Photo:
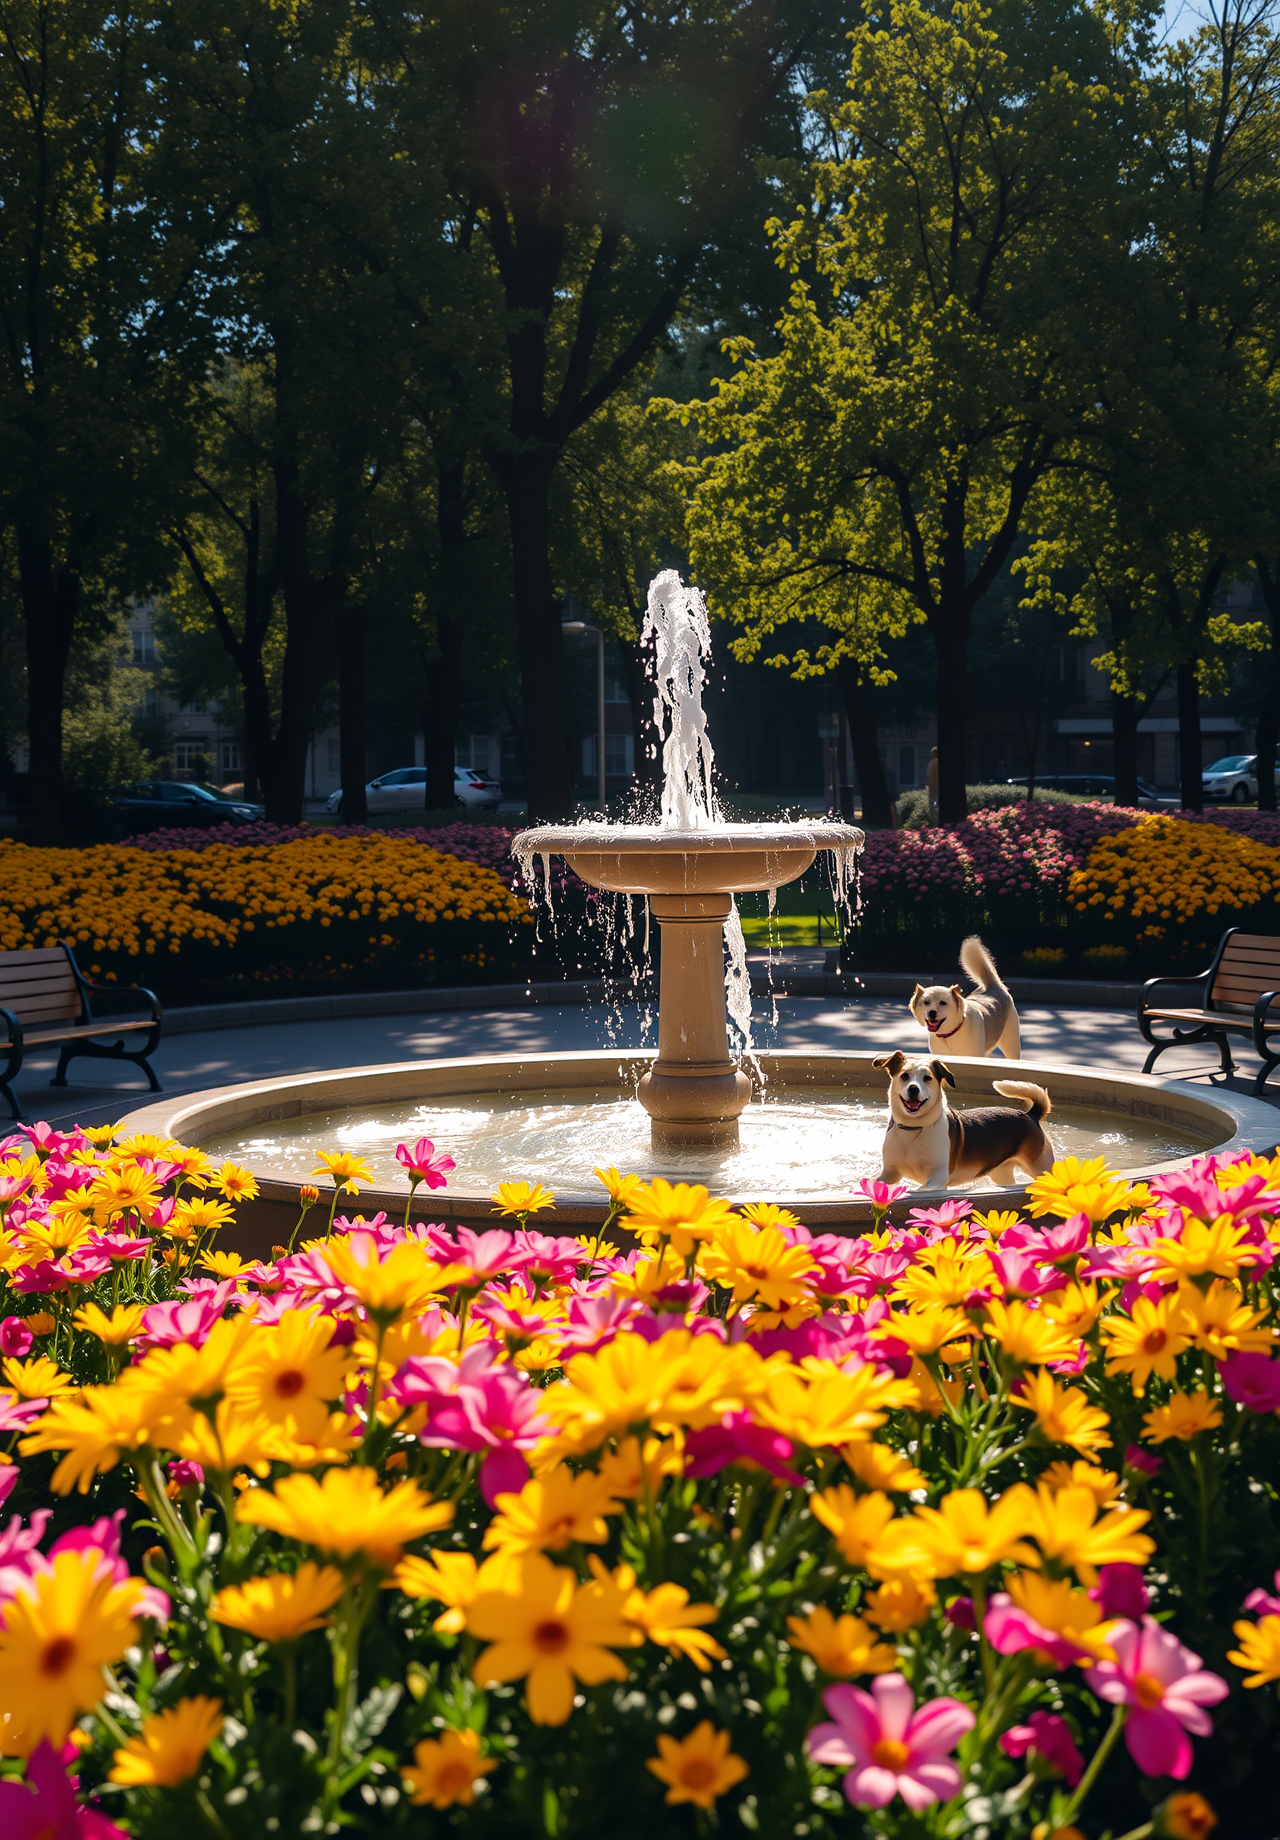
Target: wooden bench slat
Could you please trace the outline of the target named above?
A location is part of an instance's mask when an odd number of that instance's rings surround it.
[[[16,963],[48,963],[57,962],[67,966],[67,957],[62,948],[57,946],[45,948],[20,948],[0,951],[0,967]]]
[[[155,1026],[150,1018],[119,1018],[41,1032],[24,1032],[24,1044],[28,1047],[96,1036],[104,1036],[124,1032],[134,1032]],[[0,1040],[0,1049],[9,1048],[9,1040]]]
[[[46,990],[73,991],[78,988],[73,979],[48,973],[39,973],[22,978],[0,975],[0,997],[7,995],[15,999],[25,992],[38,992]]]
[[[1236,1015],[1229,1012],[1185,1009],[1167,1009],[1158,1008],[1145,1010],[1144,1014],[1151,1018],[1188,1023],[1202,1024],[1221,1029],[1252,1033],[1252,1015]],[[1275,1020],[1269,1020],[1264,1026],[1268,1032],[1280,1032],[1280,1010],[1277,1010]]]

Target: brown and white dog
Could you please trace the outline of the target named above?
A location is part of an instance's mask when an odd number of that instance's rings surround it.
[[[967,996],[959,985],[922,987],[918,983],[909,1005],[914,1021],[929,1034],[931,1050],[939,1050],[956,1057],[975,1058],[990,1056],[998,1046],[1007,1060],[1020,1059],[1020,1027],[1014,1000],[1002,981],[990,955],[977,935],[964,939],[959,955],[962,969],[980,988]]]
[[[1031,1177],[1047,1172],[1055,1160],[1055,1150],[1041,1123],[1051,1111],[1051,1102],[1043,1088],[1027,1082],[993,1081],[995,1091],[1026,1106],[1026,1111],[991,1107],[950,1111],[944,1087],[956,1084],[947,1064],[938,1058],[912,1058],[900,1051],[874,1059],[872,1066],[889,1074],[890,1121],[883,1144],[881,1180],[891,1182],[904,1178],[930,1189],[975,1182],[988,1175],[997,1187],[1014,1184],[1018,1167]]]

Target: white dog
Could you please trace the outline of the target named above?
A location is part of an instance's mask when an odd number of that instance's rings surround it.
[[[993,960],[977,936],[966,937],[959,952],[962,969],[981,988],[967,996],[959,985],[916,987],[909,1006],[914,1020],[930,1036],[930,1050],[966,1058],[989,1057],[998,1046],[1008,1060],[1020,1059],[1020,1024],[1013,998],[1001,980]]]
[[[993,1081],[995,1091],[1026,1106],[1026,1110],[989,1107],[950,1111],[944,1086],[956,1084],[946,1064],[938,1058],[913,1058],[897,1051],[875,1059],[872,1066],[889,1073],[890,1122],[884,1138],[881,1180],[891,1183],[904,1178],[927,1188],[944,1188],[953,1183],[973,1183],[988,1175],[997,1187],[1014,1184],[1018,1167],[1032,1177],[1047,1172],[1055,1160],[1055,1150],[1041,1123],[1050,1114],[1051,1102],[1043,1088],[1027,1082]]]

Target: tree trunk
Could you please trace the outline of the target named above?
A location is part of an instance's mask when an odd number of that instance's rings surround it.
[[[968,618],[944,606],[932,623],[936,657],[936,697],[939,771],[938,816],[941,825],[961,824],[967,816],[967,664]]]
[[[440,564],[435,609],[437,659],[428,668],[425,746],[426,781],[425,808],[431,810],[450,810],[456,799],[454,778],[458,733],[458,714],[464,627],[457,610],[463,604],[466,533],[466,483],[464,462],[452,461],[439,467],[437,493],[437,524],[440,547]]]
[[[364,825],[368,819],[366,788],[367,769],[365,616],[363,607],[344,606],[339,599],[334,618],[335,647],[338,678],[340,771],[342,790],[342,822],[349,825]]]
[[[1257,806],[1259,811],[1275,812],[1277,807],[1276,770],[1277,740],[1280,733],[1280,674],[1273,674],[1273,679],[1260,707],[1256,728],[1256,752]],[[1272,658],[1276,658],[1275,643],[1273,637]]]
[[[1202,755],[1199,698],[1200,694],[1195,660],[1178,665],[1176,676],[1179,729],[1178,755],[1181,802],[1183,809],[1203,812],[1203,759]]]
[[[662,779],[660,738],[653,717],[654,690],[649,671],[650,661],[638,640],[621,644],[625,680],[634,731],[635,778],[641,786],[659,788]]]
[[[428,810],[450,810],[456,802],[454,775],[457,746],[458,708],[461,671],[463,628],[460,620],[438,609],[436,621],[438,658],[429,667],[426,713],[425,761],[427,770],[425,805]]]
[[[1111,697],[1111,712],[1113,743],[1113,768],[1115,779],[1115,803],[1119,806],[1136,806],[1138,802],[1137,771],[1137,729],[1139,717],[1138,699],[1124,696],[1113,690]]]
[[[550,559],[550,462],[539,455],[529,460],[503,455],[496,464],[508,508],[522,691],[522,718],[526,795],[530,820],[557,821],[570,817],[572,806],[564,713],[560,601],[556,597]]]
[[[1261,557],[1255,560],[1255,569],[1267,609],[1271,638],[1267,664],[1270,683],[1258,715],[1255,744],[1257,757],[1255,769],[1258,787],[1258,810],[1277,811],[1276,764],[1277,744],[1280,737],[1280,582],[1269,558]]]
[[[71,570],[56,567],[48,542],[21,529],[18,534],[19,587],[23,607],[26,643],[28,719],[27,723],[31,829],[37,843],[56,844],[63,842],[65,822],[62,747],[65,677],[80,599],[80,580]]]
[[[879,748],[873,689],[864,680],[856,660],[845,658],[840,660],[837,671],[849,727],[851,747],[862,800],[862,822],[865,829],[892,828],[893,816],[884,767]]]

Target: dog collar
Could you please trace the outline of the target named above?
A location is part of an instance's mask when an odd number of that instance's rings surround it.
[[[919,1132],[923,1130],[923,1126],[907,1126],[902,1124],[895,1120],[894,1123],[896,1129],[909,1132]]]
[[[964,1019],[962,1015],[961,1020],[953,1030],[945,1033],[938,1031],[932,1031],[936,1039],[951,1039],[964,1025]]]

